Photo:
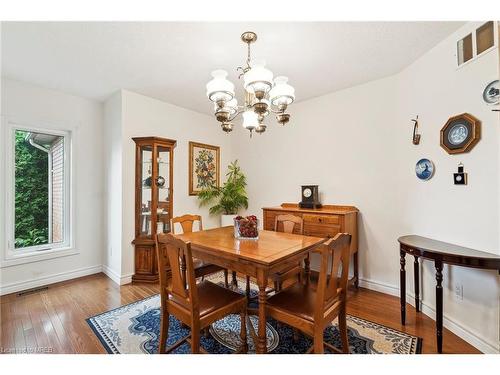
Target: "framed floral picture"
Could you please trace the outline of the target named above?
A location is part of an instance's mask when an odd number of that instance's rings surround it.
[[[220,172],[220,147],[194,142],[189,142],[189,195],[197,195],[202,190],[211,186],[219,186]]]

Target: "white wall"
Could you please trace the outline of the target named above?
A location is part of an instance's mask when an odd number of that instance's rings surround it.
[[[0,282],[3,294],[101,271],[103,240],[103,228],[105,224],[102,217],[103,193],[103,170],[102,103],[3,78],[1,88],[2,92],[1,113],[2,117],[20,124],[53,129],[72,130],[72,139],[74,192],[75,217],[74,228],[75,247],[79,254],[64,257],[2,268]],[[2,215],[0,225],[3,225],[4,215]],[[2,247],[5,242],[1,239]]]
[[[222,132],[213,118],[154,99],[128,91],[122,90],[121,94],[122,106],[121,110],[122,120],[122,185],[123,189],[122,206],[122,230],[121,277],[126,278],[134,272],[133,246],[130,244],[134,237],[135,171],[135,144],[131,137],[144,136],[157,136],[176,140],[177,144],[174,150],[174,166],[173,187],[174,215],[181,215],[187,213],[197,213],[202,215],[204,227],[208,229],[219,225],[219,218],[208,215],[208,208],[199,208],[196,196],[188,196],[188,142],[192,141],[205,143],[220,146],[221,164],[221,183],[225,178],[226,165],[232,160],[231,138]]]
[[[117,92],[109,98],[104,104],[104,139],[106,139],[106,146],[104,150],[104,164],[105,172],[104,179],[105,189],[104,220],[106,224],[103,241],[106,245],[103,256],[103,271],[118,284],[122,284],[122,270],[121,266],[122,252],[122,224],[124,220],[122,209],[123,190],[122,177],[122,154],[123,150],[122,131],[122,97],[121,92]],[[126,275],[124,281],[128,281],[130,275]]]
[[[470,23],[453,34],[398,75],[399,97],[396,121],[396,155],[399,196],[397,202],[399,213],[399,230],[402,234],[415,233],[453,243],[494,253],[500,254],[499,231],[499,185],[500,165],[498,159],[500,138],[499,117],[482,99],[482,91],[487,83],[499,77],[499,61],[498,50],[492,50],[471,63],[456,69],[455,42],[465,36],[481,23]],[[471,334],[483,340],[473,343],[485,350],[500,350],[499,332],[500,280],[496,271],[481,271],[456,267],[444,267],[444,310],[449,326],[454,326],[458,333],[463,328],[462,335]],[[439,145],[440,130],[450,116],[464,112],[470,113],[481,120],[481,140],[470,153],[449,156]],[[432,315],[434,308],[435,271],[432,262],[423,262],[423,301],[425,310]],[[434,161],[436,168],[435,176],[426,183],[415,179],[413,166],[422,156]],[[419,146],[413,146],[410,142],[411,127],[408,121],[417,114],[419,115],[422,138]],[[463,162],[469,178],[468,186],[454,186],[452,174],[457,171],[458,162]],[[463,285],[463,300],[457,301],[454,296],[455,285]],[[411,271],[409,280],[414,280]]]
[[[496,50],[459,69],[455,68],[455,41],[466,35],[475,24],[468,24],[397,75],[296,104],[290,107],[291,123],[282,128],[270,119],[267,133],[249,140],[242,127],[237,127],[233,148],[248,176],[250,205],[249,212],[262,216],[261,207],[300,201],[300,184],[319,183],[322,203],[356,205],[360,210],[359,235],[361,285],[387,293],[399,295],[399,255],[397,239],[400,235],[414,233],[499,254],[499,118],[482,102],[481,93],[486,83],[498,77],[498,55]],[[499,308],[500,282],[496,272],[446,266],[444,273],[445,302],[445,325],[483,351],[498,352],[500,348],[499,335]],[[482,121],[482,138],[470,154],[450,156],[439,145],[439,131],[449,116],[468,111]],[[422,268],[424,312],[434,315],[434,269],[431,263],[425,262]],[[415,175],[415,162],[423,157],[431,158],[437,167],[435,177],[427,182],[420,182]],[[468,186],[453,186],[452,176],[460,160],[464,163],[470,181]],[[412,127],[411,119],[419,114],[422,143],[417,147],[411,143]],[[463,301],[454,300],[454,286],[463,284]],[[413,289],[412,259],[407,257],[408,284]]]

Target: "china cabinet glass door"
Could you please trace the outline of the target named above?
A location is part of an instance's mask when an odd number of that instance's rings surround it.
[[[140,147],[140,163],[138,167],[140,168],[140,186],[138,187],[140,194],[140,199],[141,205],[139,215],[139,236],[150,236],[152,233],[152,217],[151,213],[152,209],[152,181],[153,165],[152,161],[153,153],[153,145],[144,145]]]
[[[157,146],[157,169],[155,185],[156,203],[158,201],[156,217],[157,229],[156,233],[166,233],[170,232],[170,221],[171,217],[170,206],[170,151],[170,147]]]

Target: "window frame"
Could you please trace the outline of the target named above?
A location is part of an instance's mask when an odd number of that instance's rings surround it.
[[[5,244],[0,261],[0,268],[26,263],[34,262],[79,253],[74,249],[73,223],[73,180],[72,176],[73,156],[73,131],[56,129],[49,127],[30,126],[19,122],[4,120],[4,143],[5,147],[4,163],[5,188],[4,197],[5,217],[4,229],[5,237]],[[62,243],[38,245],[15,249],[15,134],[17,130],[49,134],[63,137],[64,147],[64,200],[63,205],[64,219],[63,223],[64,239]]]

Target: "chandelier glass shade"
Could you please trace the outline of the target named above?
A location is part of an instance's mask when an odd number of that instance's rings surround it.
[[[242,113],[243,127],[250,131],[250,137],[254,131],[260,134],[264,132],[267,127],[263,122],[270,113],[275,114],[277,123],[283,125],[289,122],[290,115],[285,112],[287,108],[295,99],[295,90],[288,82],[288,78],[284,76],[279,76],[273,79],[273,72],[266,68],[264,60],[251,60],[250,45],[257,40],[257,35],[252,32],[244,32],[241,37],[242,41],[247,44],[247,58],[246,65],[236,68],[240,73],[239,78],[243,77],[243,86],[245,90],[243,105],[239,105],[235,97],[234,84],[227,79],[228,73],[224,70],[216,70],[212,72],[212,79],[206,84],[206,95],[214,104],[214,114],[223,131],[228,132],[232,131],[233,127],[232,121]]]
[[[265,67],[265,61],[259,60],[253,60],[250,64],[251,69],[247,71],[244,75],[244,87],[248,93],[253,93],[262,92],[266,93],[270,91],[273,85],[273,73]]]
[[[257,113],[251,110],[248,110],[243,113],[242,118],[243,116],[243,126],[244,128],[250,130],[254,130],[258,125],[259,127],[259,121]]]
[[[209,99],[215,102],[222,101],[226,102],[231,100],[234,96],[234,84],[232,83],[226,78],[228,74],[225,70],[214,70],[212,74],[213,79],[207,83],[206,87],[207,89],[207,95]]]
[[[287,83],[288,77],[283,76],[279,76],[274,79],[274,86],[271,90],[269,94],[270,98],[272,104],[277,106],[288,105],[294,101],[295,97],[295,92],[294,88]]]

